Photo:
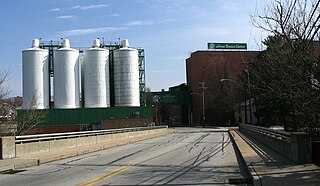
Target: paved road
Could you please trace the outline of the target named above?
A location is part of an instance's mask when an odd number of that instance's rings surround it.
[[[114,148],[107,150],[76,157],[53,162],[36,167],[32,167],[13,174],[4,174],[0,175],[0,185],[21,185],[25,186],[52,185],[220,185],[229,184],[229,180],[241,178],[239,166],[233,147],[227,132],[220,130],[193,128],[180,128],[177,133],[166,136]]]

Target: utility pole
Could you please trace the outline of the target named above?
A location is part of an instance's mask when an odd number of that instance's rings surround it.
[[[209,88],[207,87],[205,87],[205,83],[206,82],[203,81],[199,82],[200,86],[199,89],[202,89],[202,123],[204,129],[205,126],[205,89]]]
[[[252,114],[252,110],[251,95],[251,90],[250,79],[249,70],[247,69],[245,69],[246,74],[247,72],[248,87],[249,101],[249,105],[250,119],[250,124],[253,124]]]

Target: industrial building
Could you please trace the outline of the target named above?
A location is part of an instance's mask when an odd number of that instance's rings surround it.
[[[236,82],[239,74],[243,72],[248,62],[256,58],[260,51],[246,51],[247,47],[245,43],[208,43],[208,50],[201,50],[193,52],[187,60],[186,58],[186,68],[187,84],[192,96],[192,125],[230,125],[239,122],[239,119],[244,122],[244,113],[239,113],[240,118],[235,118],[235,113],[239,109],[235,109],[236,105],[247,100],[245,90],[243,90],[243,96],[238,100],[232,100],[229,98],[235,99],[234,92],[230,89],[227,91],[223,91],[228,84],[235,84],[229,87],[242,86]],[[224,105],[223,100],[227,100],[232,101],[228,106]],[[222,81],[223,78],[227,81]]]
[[[168,91],[153,92],[151,93],[152,99],[152,103],[154,111],[154,120],[158,123],[165,124],[171,127],[181,127],[192,126],[191,115],[191,106],[192,102],[191,97],[191,93],[188,89],[187,84],[182,84],[173,87],[169,87]]]
[[[42,122],[36,127],[37,133],[61,132],[85,130],[141,126],[145,126],[152,121],[152,109],[146,106],[145,70],[144,49],[140,49],[130,48],[128,40],[124,40],[120,43],[114,42],[107,43],[101,42],[98,38],[94,40],[91,48],[79,49],[72,48],[68,39],[61,41],[40,42],[40,40],[36,39],[32,43],[32,47],[22,51],[23,101],[22,109],[18,111],[18,118],[29,110],[40,111],[44,111],[48,114],[46,121]]]

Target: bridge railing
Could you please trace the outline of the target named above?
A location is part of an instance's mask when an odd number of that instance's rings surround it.
[[[125,128],[118,129],[102,130],[88,131],[74,132],[58,133],[46,134],[28,135],[16,136],[15,139],[15,143],[18,144],[36,142],[64,139],[76,138],[94,136],[112,134],[120,133],[133,132],[151,130],[168,128],[167,124],[162,126],[151,126],[145,127]]]
[[[33,135],[15,136],[0,137],[0,159],[6,159],[28,155],[46,152],[50,152],[91,145],[99,144],[104,144],[106,147],[112,146],[116,146],[120,144],[125,144],[130,142],[137,141],[154,137],[163,135],[174,131],[168,130],[168,126],[149,126],[147,127],[125,128],[118,129],[104,130],[73,132],[60,133],[44,134]],[[98,145],[98,149],[100,146]]]
[[[310,135],[303,132],[291,132],[281,131],[264,127],[257,126],[245,124],[239,124],[239,130],[244,133],[252,137],[273,149],[284,156],[288,157],[290,159],[299,164],[307,163],[311,163],[311,140]]]
[[[253,132],[258,133],[265,135],[281,140],[288,142],[291,142],[291,133],[289,132],[282,131],[271,129],[264,127],[251,125],[245,124],[241,124],[241,128],[244,129],[249,130]]]

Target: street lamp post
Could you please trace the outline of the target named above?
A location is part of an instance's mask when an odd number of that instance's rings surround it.
[[[198,83],[202,86],[199,87],[199,89],[202,89],[202,123],[204,129],[205,126],[205,96],[204,92],[205,94],[205,89],[207,89],[207,87],[205,87],[205,83],[206,82],[202,81]]]

